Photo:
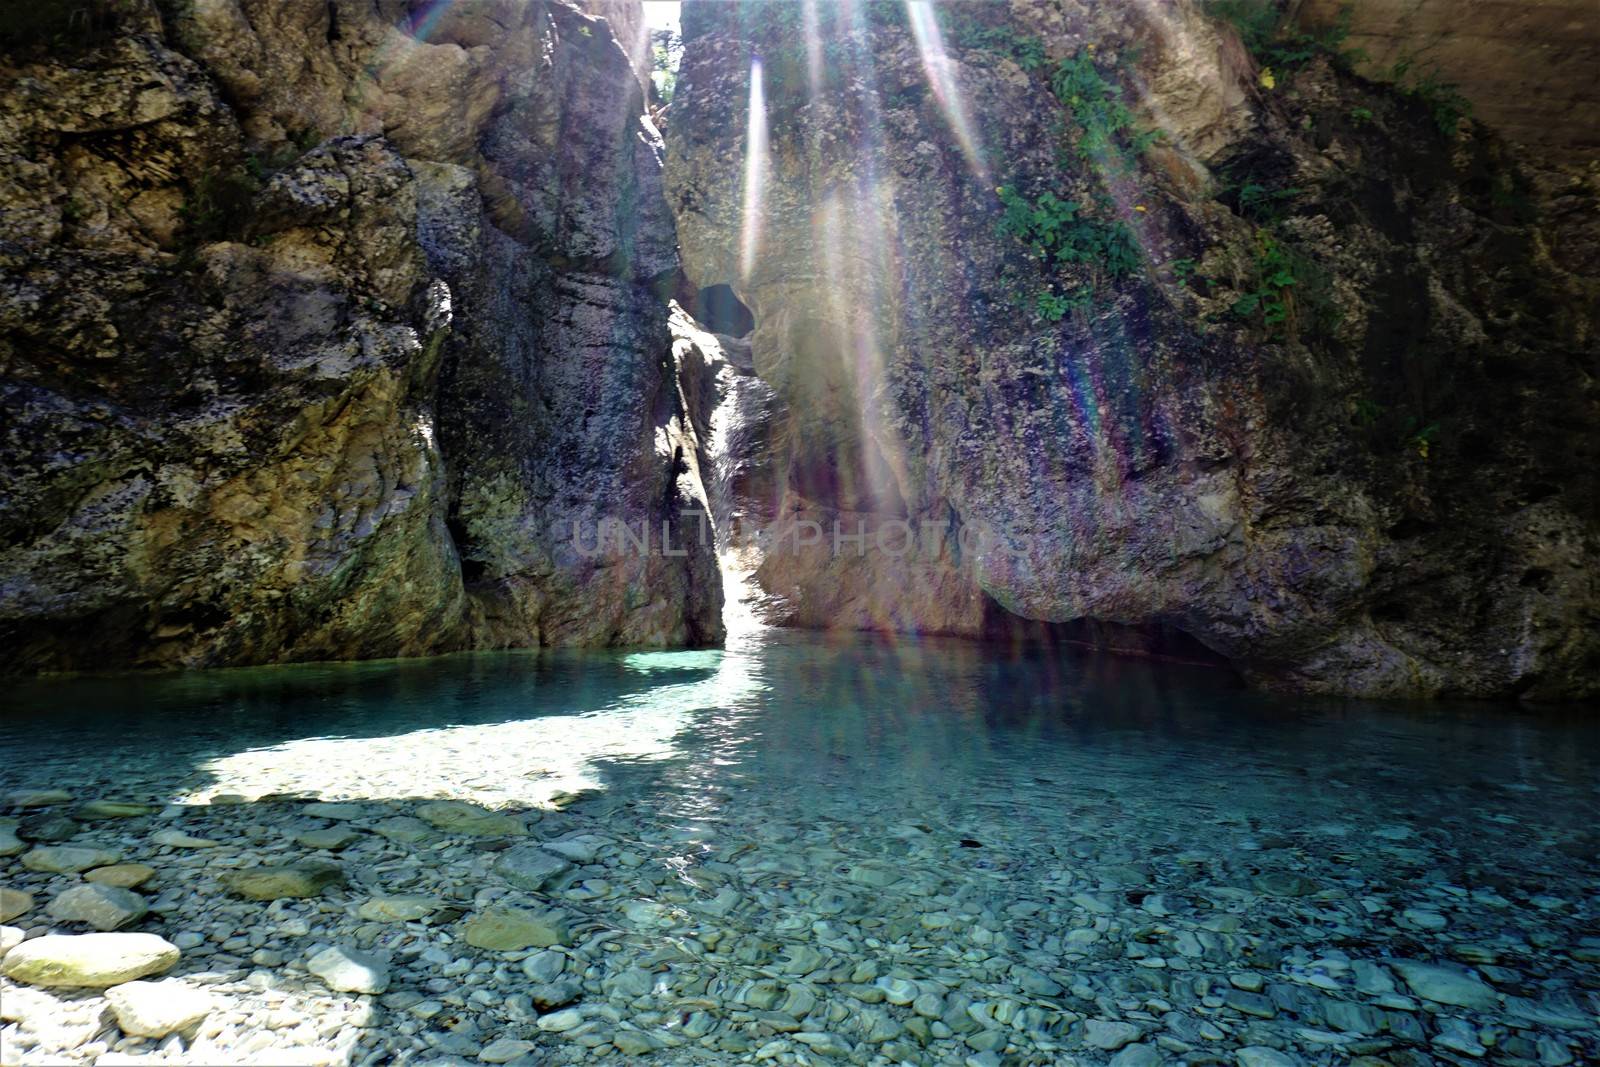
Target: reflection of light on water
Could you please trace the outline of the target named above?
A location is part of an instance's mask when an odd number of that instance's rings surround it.
[[[600,765],[607,761],[657,761],[685,755],[677,737],[699,717],[741,702],[760,689],[748,657],[713,651],[634,653],[623,660],[626,669],[647,673],[715,668],[711,676],[688,682],[656,685],[625,697],[602,709],[495,724],[450,726],[373,738],[316,738],[296,740],[226,756],[202,765],[216,780],[214,785],[179,802],[198,802],[217,794],[261,795],[278,792],[309,792],[329,798],[386,799],[409,797],[453,797],[489,804],[545,805],[557,794],[604,788]]]

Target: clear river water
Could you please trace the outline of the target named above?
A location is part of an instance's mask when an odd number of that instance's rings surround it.
[[[130,928],[186,938],[176,974],[210,986],[227,1006],[167,1053],[349,1062],[762,1062],[1238,1064],[1498,1062],[1600,1062],[1600,717],[1581,710],[1300,699],[1244,691],[1222,672],[1050,649],[758,631],[737,634],[726,651],[472,654],[439,659],[14,683],[0,727],[0,786],[152,803],[145,817],[85,821],[68,843],[102,845],[160,872],[142,891],[153,911]],[[242,901],[217,880],[227,872],[312,858],[339,865],[346,881],[310,898]],[[93,1018],[64,1037],[12,1022],[22,1062],[156,1049]],[[387,989],[372,998],[327,987],[305,960],[333,944],[376,955]],[[475,915],[506,905],[560,918],[557,936],[488,949],[468,937]],[[488,834],[417,812],[441,797],[517,814],[523,829]],[[46,898],[78,877],[28,870],[8,858],[0,881]],[[406,921],[377,917],[363,903],[400,896],[422,901]],[[508,878],[506,858],[543,848],[547,873]],[[50,1010],[63,1028],[95,1000],[69,993]],[[155,843],[163,827],[214,842],[204,848]],[[272,1027],[270,1012],[297,1005],[315,1021]],[[9,811],[24,831],[48,808]],[[348,842],[300,835],[348,829]]]

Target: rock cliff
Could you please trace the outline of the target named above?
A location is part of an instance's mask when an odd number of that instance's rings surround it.
[[[533,644],[683,644],[718,640],[722,593],[709,544],[699,537],[705,498],[682,459],[687,422],[675,384],[664,296],[678,274],[673,229],[661,192],[661,141],[645,116],[641,72],[604,20],[558,0],[442,5],[387,0],[200,0],[183,4],[41,4],[0,32],[0,383],[5,415],[0,431],[0,660],[11,670],[227,664],[394,655]],[[687,545],[683,556],[594,548],[602,517]]]
[[[1356,75],[1337,38],[1259,19],[1265,5],[1013,3],[947,6],[710,4],[684,4],[685,53],[668,119],[668,190],[691,283],[729,286],[754,316],[750,358],[781,422],[754,444],[771,457],[763,517],[805,532],[766,545],[757,578],[792,624],[980,633],[1037,624],[1157,646],[1193,639],[1265,686],[1374,695],[1578,696],[1600,687],[1597,566],[1596,170],[1546,165],[1469,118],[1448,84],[1375,85]]]

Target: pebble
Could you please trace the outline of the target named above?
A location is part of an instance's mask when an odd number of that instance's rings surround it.
[[[8,923],[12,920],[29,912],[36,903],[33,894],[5,887],[0,887],[0,923]]]
[[[223,873],[220,880],[229,891],[252,900],[269,901],[287,898],[315,897],[328,887],[344,883],[345,876],[338,866],[308,861],[303,861],[294,865],[279,867],[264,867]]]
[[[443,901],[436,897],[421,895],[397,895],[370,898],[361,905],[358,911],[359,917],[368,921],[393,923],[419,921],[435,913],[443,907]]]
[[[135,863],[120,863],[93,869],[82,875],[86,881],[126,889],[138,888],[153,879],[157,873],[155,869],[147,865]]]
[[[83,923],[102,931],[111,931],[133,923],[148,913],[148,906],[143,898],[130,890],[102,884],[87,883],[68,889],[56,896],[46,908],[47,914],[57,921]]]
[[[198,1023],[215,1009],[215,997],[211,994],[176,980],[165,980],[159,982],[133,981],[114,986],[106,991],[106,998],[121,1030],[129,1036],[162,1038],[173,1032],[184,1030]]]
[[[1443,966],[1408,960],[1393,959],[1384,961],[1400,975],[1413,992],[1424,999],[1437,1003],[1468,1008],[1488,1009],[1497,1006],[1498,998],[1493,989],[1474,976]]]
[[[460,801],[439,801],[421,805],[416,810],[416,816],[444,832],[480,836],[511,836],[526,833],[522,819],[512,815],[493,812],[476,805]]]
[[[381,994],[387,990],[390,979],[387,963],[375,955],[351,948],[336,946],[326,949],[312,957],[305,965],[308,971],[322,980],[330,988],[338,991],[368,994]]]
[[[1084,1042],[1091,1047],[1105,1051],[1114,1051],[1138,1039],[1142,1034],[1140,1027],[1126,1022],[1098,1019],[1088,1019],[1084,1025]]]
[[[484,1047],[478,1054],[478,1059],[484,1063],[499,1064],[507,1063],[527,1054],[537,1047],[534,1042],[507,1038],[500,1038]]]
[[[558,875],[572,869],[572,864],[565,858],[553,854],[537,846],[524,845],[512,848],[501,854],[494,864],[494,871],[512,885],[527,890],[537,892]]]
[[[563,917],[555,912],[538,912],[507,906],[495,906],[476,915],[466,924],[465,941],[475,947],[499,951],[512,951],[532,946],[543,948],[567,944],[571,938],[571,933]]]
[[[154,813],[157,809],[151,805],[139,803],[120,802],[105,800],[92,800],[80,805],[74,810],[74,816],[81,820],[115,819],[143,817]]]
[[[1109,1067],[1158,1067],[1162,1062],[1162,1057],[1158,1049],[1151,1045],[1141,1043],[1126,1046],[1111,1059]]]
[[[1236,1054],[1238,1067],[1300,1067],[1300,1060],[1275,1049],[1263,1046],[1248,1046],[1239,1049]]]
[[[0,963],[6,976],[32,985],[101,987],[114,985],[166,971],[178,962],[180,953],[177,947],[157,935],[145,933],[96,933],[79,935],[48,935],[27,941],[11,950]]]
[[[302,832],[295,836],[296,843],[305,848],[317,850],[340,850],[359,840],[362,834],[347,827],[335,827]]]
[[[565,1009],[546,1014],[539,1017],[536,1024],[539,1029],[546,1032],[560,1033],[574,1029],[583,1022],[583,1015],[576,1009]]]
[[[119,853],[90,847],[53,845],[37,847],[22,855],[21,862],[25,868],[32,871],[56,873],[76,873],[89,869],[117,863],[121,857]]]
[[[220,842],[214,840],[192,836],[174,829],[162,829],[150,835],[150,840],[155,844],[168,847],[196,849],[206,849],[220,847]]]
[[[6,802],[11,807],[29,808],[48,806],[70,803],[74,798],[71,793],[57,789],[41,789],[37,790],[23,790],[15,791],[7,795]]]
[[[361,805],[348,803],[328,802],[314,802],[305,805],[300,809],[302,814],[308,817],[335,820],[351,820],[364,818],[369,810]]]

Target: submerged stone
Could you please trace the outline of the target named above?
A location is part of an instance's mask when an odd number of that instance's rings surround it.
[[[336,991],[369,994],[380,994],[386,991],[390,980],[387,964],[375,955],[344,946],[333,946],[315,955],[307,963],[307,970]]]
[[[512,951],[529,947],[545,948],[570,942],[571,933],[564,917],[556,912],[537,912],[503,905],[491,907],[473,917],[466,925],[465,940],[475,947],[498,951]]]
[[[77,807],[74,812],[75,817],[84,820],[112,819],[141,817],[154,813],[155,807],[150,804],[104,800],[91,800]]]
[[[157,872],[154,868],[144,864],[130,863],[123,863],[96,868],[83,874],[83,878],[88,882],[128,889],[136,888],[143,885],[156,876]]]
[[[359,907],[359,916],[367,921],[386,922],[407,922],[420,920],[429,916],[444,906],[440,898],[423,895],[395,895],[370,898]]]
[[[36,899],[32,894],[6,887],[0,887],[0,923],[9,922],[13,919],[25,914],[33,908]]]
[[[92,868],[105,866],[117,863],[121,856],[117,852],[82,846],[44,846],[35,848],[21,856],[21,864],[29,870],[53,873],[76,873]]]
[[[511,884],[525,890],[536,891],[542,890],[551,879],[572,868],[572,864],[564,858],[552,854],[539,846],[525,845],[512,848],[501,854],[494,866],[494,871]]]
[[[51,917],[60,921],[84,923],[102,931],[114,930],[138,920],[148,912],[148,906],[142,897],[128,889],[101,884],[89,883],[70,888],[53,899],[46,910]]]
[[[206,849],[219,847],[221,843],[215,840],[188,835],[180,831],[171,828],[158,831],[151,835],[150,839],[154,844],[169,847],[193,849]]]
[[[345,879],[342,869],[335,865],[308,860],[293,865],[278,867],[264,867],[224,873],[220,880],[229,891],[249,899],[266,901],[287,898],[311,897],[319,894],[326,888],[343,883]]]
[[[1496,1007],[1499,994],[1475,976],[1443,966],[1409,960],[1391,959],[1383,961],[1399,974],[1416,995],[1433,1002],[1462,1007],[1484,1009]]]
[[[522,819],[505,813],[493,812],[473,804],[459,801],[440,801],[421,805],[416,812],[418,817],[445,832],[481,836],[511,836],[525,833],[526,829]]]

